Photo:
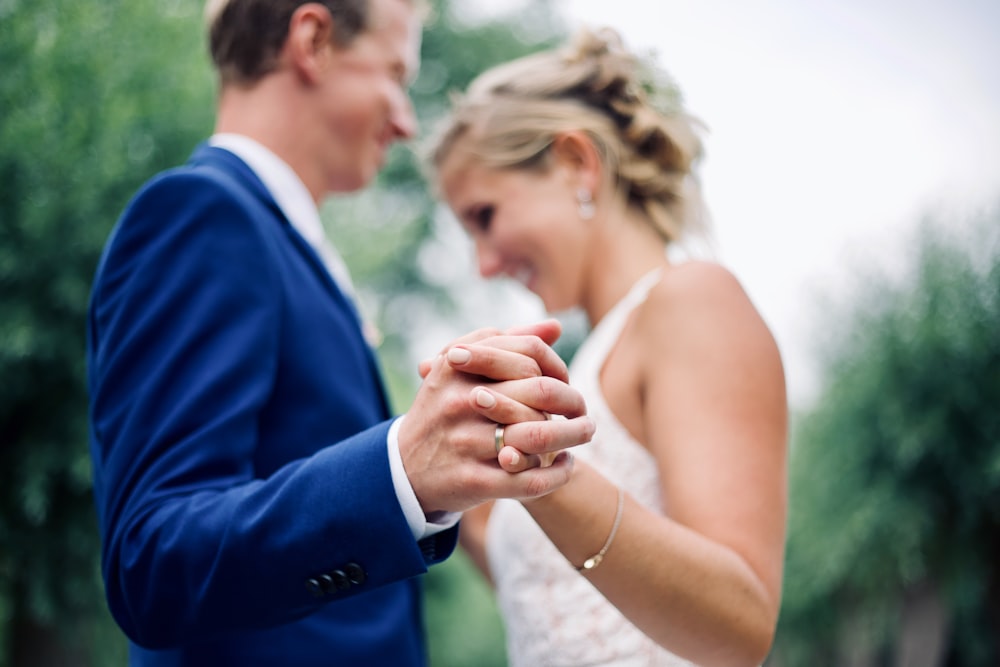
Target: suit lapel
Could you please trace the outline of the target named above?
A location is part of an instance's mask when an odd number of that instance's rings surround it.
[[[203,144],[196,149],[190,161],[191,166],[209,167],[217,170],[236,182],[241,188],[249,193],[271,212],[276,223],[280,225],[291,243],[295,246],[303,258],[326,286],[336,301],[351,312],[361,328],[361,319],[352,299],[344,293],[331,274],[322,258],[313,246],[299,234],[263,183],[245,162],[228,150]]]
[[[286,236],[292,244],[326,287],[331,297],[339,307],[348,311],[353,318],[362,347],[365,351],[370,369],[377,382],[385,416],[392,414],[378,361],[364,334],[363,320],[352,298],[345,294],[331,274],[325,262],[313,246],[299,234],[256,173],[241,159],[230,151],[203,143],[196,148],[189,161],[190,166],[210,168],[234,181],[238,186],[259,201],[271,214],[276,223],[281,225]]]

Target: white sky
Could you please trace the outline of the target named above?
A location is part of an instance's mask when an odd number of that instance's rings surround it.
[[[816,389],[810,358],[809,334],[822,324],[814,307],[816,292],[844,285],[850,258],[862,255],[897,261],[914,224],[927,213],[950,211],[963,216],[1000,200],[1000,1],[987,0],[763,0],[753,3],[712,0],[553,0],[572,26],[617,27],[629,47],[655,51],[659,61],[678,81],[690,110],[704,120],[710,129],[702,178],[714,224],[718,256],[742,281],[774,332],[784,353],[792,403],[806,402]],[[479,0],[492,9],[519,6],[518,0]]]

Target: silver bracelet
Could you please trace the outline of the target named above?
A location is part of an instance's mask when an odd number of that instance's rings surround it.
[[[597,567],[603,560],[607,552],[615,537],[621,521],[624,505],[624,492],[621,486],[618,487],[618,497],[616,515],[609,535],[605,543],[599,552],[584,561],[583,565],[576,568],[580,572],[588,571]]]

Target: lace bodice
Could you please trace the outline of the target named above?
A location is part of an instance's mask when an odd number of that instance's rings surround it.
[[[511,667],[582,667],[589,666],[642,667],[680,667],[692,664],[662,649],[635,627],[563,557],[517,501],[502,500],[495,503],[487,528],[487,552],[497,591],[497,599],[506,627],[509,663]],[[606,404],[598,380],[605,359],[619,337],[631,311],[643,301],[660,274],[658,270],[643,277],[617,305],[598,323],[576,354],[570,368],[570,380],[582,393],[597,427],[593,441],[574,450],[575,456],[587,461],[648,508],[662,513],[658,476],[654,459],[622,426]]]

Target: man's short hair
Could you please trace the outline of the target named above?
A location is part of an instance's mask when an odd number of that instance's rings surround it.
[[[249,84],[258,80],[276,67],[279,55],[287,37],[291,17],[299,7],[310,2],[324,6],[331,14],[334,24],[333,40],[339,46],[348,46],[360,34],[369,28],[370,12],[370,0],[208,0],[205,11],[210,55],[223,83]]]

